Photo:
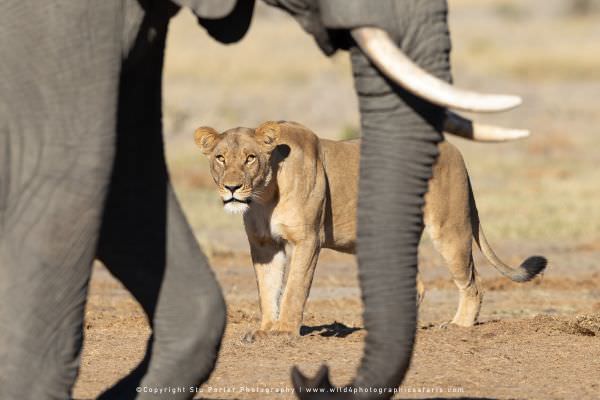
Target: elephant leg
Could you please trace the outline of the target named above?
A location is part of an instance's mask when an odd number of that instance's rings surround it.
[[[100,397],[104,399],[157,398],[155,394],[143,393],[136,395],[136,387],[187,387],[198,386],[206,380],[214,367],[225,325],[225,304],[218,284],[188,225],[170,185],[166,189],[166,212],[149,215],[135,212],[136,204],[122,204],[120,198],[110,196],[99,249],[99,257],[111,272],[119,279],[141,304],[148,316],[152,329],[152,336],[149,342],[145,358],[131,374]],[[193,397],[193,392],[168,394],[169,399],[187,399]]]
[[[153,393],[136,393],[136,387],[184,387],[186,392],[163,394],[170,399],[189,399],[195,394],[187,389],[205,382],[214,366],[225,325],[226,312],[221,290],[184,216],[170,183],[164,157],[161,117],[162,102],[161,97],[162,69],[167,28],[172,2],[140,2],[141,9],[131,11],[142,13],[143,19],[120,77],[116,154],[110,191],[106,203],[98,252],[98,257],[140,303],[148,317],[152,330],[145,357],[135,370],[100,397],[106,399],[157,398]]]
[[[260,302],[261,314],[261,321],[260,330],[267,331],[271,329],[277,320],[279,315],[279,303],[283,286],[285,268],[288,262],[285,250],[281,245],[270,244],[262,245],[251,243],[250,248],[257,281]]]
[[[110,168],[88,169],[90,160],[81,155],[73,156],[74,151],[70,148],[68,152],[56,152],[54,161],[39,159],[41,175],[31,177],[26,187],[20,188],[20,195],[12,197],[1,229],[0,252],[0,399],[36,398],[43,399],[70,399],[70,393],[78,372],[84,309],[91,269],[99,228],[103,200]],[[22,154],[36,150],[28,146],[20,146],[23,142],[11,140],[10,150]],[[7,170],[0,170],[0,181],[8,177]],[[0,144],[5,144],[6,137],[1,137]]]
[[[61,1],[46,3],[24,0],[16,3],[0,3],[0,158],[0,399],[66,399],[71,397],[71,389],[77,376],[82,338],[83,317],[89,279],[114,157],[115,122],[121,49],[115,34],[120,28],[120,5],[115,2],[90,3]]]
[[[279,319],[273,330],[284,332],[290,332],[295,335],[299,334],[300,327],[302,322],[304,309],[311,287],[315,269],[318,259],[320,249],[316,237],[307,237],[306,239],[296,244],[288,246],[291,248],[291,260],[287,279],[281,301]]]

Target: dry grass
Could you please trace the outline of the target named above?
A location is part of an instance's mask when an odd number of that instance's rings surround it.
[[[487,33],[491,30],[484,25],[462,26],[457,22],[455,31],[467,39],[455,46],[454,58],[455,66],[477,71],[482,71],[493,76],[509,78],[515,78],[543,83],[549,81],[572,80],[582,81],[600,78],[600,53],[597,47],[597,41],[600,36],[600,29],[597,18],[533,18],[527,17],[522,20],[508,22],[498,21],[495,30],[503,32],[501,38]],[[581,38],[574,44],[574,38]]]

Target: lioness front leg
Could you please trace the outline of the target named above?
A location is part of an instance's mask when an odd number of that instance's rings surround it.
[[[309,293],[313,278],[316,264],[318,259],[320,247],[316,236],[302,241],[294,245],[289,245],[291,252],[291,258],[287,281],[284,290],[280,305],[279,319],[272,330],[291,333],[295,335],[299,334],[300,327],[302,322],[304,307]]]
[[[260,244],[251,242],[250,245],[252,259],[257,281],[261,314],[261,320],[260,331],[267,331],[272,329],[279,315],[279,303],[282,292],[284,273],[287,262],[287,258],[284,246],[276,243]]]

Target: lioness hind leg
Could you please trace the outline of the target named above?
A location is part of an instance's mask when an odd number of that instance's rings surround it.
[[[434,167],[432,179],[429,184],[429,191],[425,199],[424,217],[425,225],[436,248],[447,263],[453,279],[459,290],[459,302],[456,314],[451,322],[461,326],[472,326],[476,321],[480,310],[482,295],[477,286],[475,269],[472,257],[473,234],[474,208],[467,170],[461,155],[457,148],[448,142],[444,141],[439,144],[439,157]]]
[[[456,325],[468,327],[474,325],[477,320],[480,311],[482,299],[482,294],[477,285],[476,273],[473,260],[470,254],[466,266],[462,263],[454,268],[451,265],[450,269],[455,283],[459,290],[459,303],[457,311],[452,321]]]
[[[434,240],[436,247],[448,265],[449,270],[456,285],[459,290],[459,301],[458,308],[454,317],[451,322],[456,325],[468,327],[474,325],[478,317],[480,311],[482,299],[482,294],[477,285],[476,272],[472,256],[472,245],[471,236],[457,239],[444,241]]]

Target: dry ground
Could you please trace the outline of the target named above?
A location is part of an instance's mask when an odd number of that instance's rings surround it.
[[[402,393],[400,398],[424,398],[454,396],[483,398],[593,399],[598,397],[600,364],[600,273],[591,269],[570,274],[567,268],[560,268],[531,283],[519,285],[508,282],[478,259],[485,293],[481,324],[471,328],[439,328],[440,324],[451,318],[456,307],[457,293],[437,255],[425,244],[421,258],[427,292],[421,310],[419,329],[412,367],[402,387],[404,391],[427,389],[432,392],[422,394]],[[203,388],[202,399],[292,399],[292,394],[244,392],[240,390],[290,389],[289,370],[291,365],[299,365],[304,371],[313,372],[323,361],[330,365],[335,381],[339,384],[347,383],[354,373],[361,355],[364,335],[355,266],[352,258],[328,252],[322,258],[308,305],[303,336],[294,340],[286,337],[262,339],[253,343],[244,342],[244,334],[258,326],[259,318],[256,289],[248,255],[232,253],[214,256],[212,264],[224,289],[228,305],[228,325],[218,365],[210,380]],[[74,395],[83,398],[91,397],[135,366],[143,353],[148,331],[146,321],[138,306],[101,266],[96,266],[86,318],[86,338],[82,372]],[[551,257],[554,265],[572,260],[599,256],[599,249],[578,256],[568,255],[561,249],[543,248],[543,252]],[[515,249],[499,246],[502,254],[516,253]],[[228,393],[215,393],[210,390],[233,390]],[[451,394],[450,387],[460,392]]]
[[[597,128],[600,124],[600,14],[577,15],[566,0],[450,0],[455,80],[466,87],[523,94],[526,105],[511,113],[479,119],[533,129],[533,137],[523,142],[487,146],[457,140],[470,170],[481,217],[492,245],[505,260],[515,265],[528,254],[545,254],[551,261],[544,278],[521,286],[505,281],[477,255],[476,259],[485,293],[480,325],[470,328],[438,328],[453,316],[458,296],[442,261],[425,238],[421,253],[421,267],[428,292],[420,311],[420,327],[412,365],[399,398],[465,397],[470,398],[600,399],[600,193],[600,135]],[[164,118],[169,160],[177,192],[217,275],[228,302],[228,325],[218,365],[200,397],[211,399],[292,399],[290,393],[264,393],[265,388],[290,388],[289,369],[294,363],[311,374],[322,361],[330,364],[335,383],[344,384],[353,376],[361,355],[363,339],[360,296],[353,257],[326,252],[321,258],[306,315],[304,335],[298,339],[274,338],[247,343],[242,340],[246,332],[257,327],[259,316],[256,289],[240,218],[224,215],[201,156],[194,148],[191,135],[195,127],[206,124],[222,130],[235,126],[254,126],[266,119],[295,119],[311,127],[324,137],[344,137],[356,134],[358,122],[348,63],[343,53],[329,60],[321,56],[309,37],[288,18],[262,8],[247,38],[239,45],[223,48],[211,42],[188,14],[179,15],[172,26],[166,65]],[[99,264],[94,271],[86,318],[82,370],[74,394],[76,398],[92,398],[133,367],[142,355],[149,328],[139,307]],[[260,388],[263,392],[240,391]]]

